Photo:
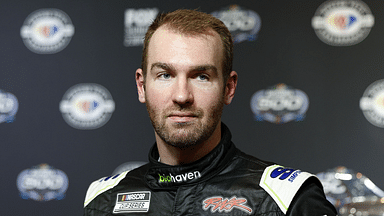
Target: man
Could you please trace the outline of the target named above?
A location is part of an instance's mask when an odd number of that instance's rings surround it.
[[[335,208],[326,200],[320,182],[311,174],[265,162],[243,153],[233,145],[229,129],[220,121],[224,104],[230,104],[234,96],[237,84],[237,73],[232,70],[232,39],[229,31],[221,21],[207,14],[191,10],[178,10],[173,12],[159,15],[149,28],[145,38],[143,53],[142,68],[136,70],[136,79],[139,101],[145,103],[155,132],[156,143],[151,149],[149,155],[149,163],[131,171],[101,179],[91,184],[88,190],[84,204],[86,216],[103,215],[254,215],[270,216],[285,215],[336,216]]]

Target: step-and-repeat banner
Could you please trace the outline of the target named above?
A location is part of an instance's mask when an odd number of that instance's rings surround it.
[[[149,25],[158,13],[184,8],[195,9],[211,14],[224,22],[234,36],[234,68],[239,74],[238,88],[233,103],[224,109],[223,120],[232,132],[234,141],[238,148],[256,157],[317,174],[323,184],[328,198],[337,208],[340,215],[382,215],[384,211],[383,173],[384,134],[384,1],[368,0],[301,0],[277,0],[189,1],[169,0],[165,1],[145,0],[140,1],[122,0],[107,1],[103,0],[66,1],[16,0],[1,3],[0,12],[0,159],[2,164],[0,186],[1,215],[58,216],[81,215],[86,191],[90,183],[102,177],[112,175],[146,162],[149,149],[156,140],[144,104],[139,103],[134,78],[135,70],[140,67],[143,38]]]

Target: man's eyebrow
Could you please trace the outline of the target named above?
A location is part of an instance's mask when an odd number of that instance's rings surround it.
[[[218,71],[216,66],[210,64],[207,64],[203,65],[199,65],[190,67],[190,71],[212,71],[217,74],[217,70]],[[151,70],[155,69],[153,68],[159,68],[168,71],[174,71],[176,70],[174,66],[173,65],[161,62],[156,62],[152,64],[151,65]]]
[[[164,70],[170,71],[174,71],[176,69],[173,66],[166,63],[158,62],[156,62],[151,65],[151,70],[153,70],[153,68],[160,68]]]
[[[200,65],[191,67],[191,71],[210,71],[210,70],[214,72],[215,73],[217,73],[217,68],[213,65],[208,64],[206,65]]]

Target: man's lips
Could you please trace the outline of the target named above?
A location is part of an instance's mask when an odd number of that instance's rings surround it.
[[[193,113],[185,113],[181,112],[179,113],[171,113],[167,116],[170,117],[175,117],[173,116],[182,117],[196,117],[197,115]]]
[[[180,122],[186,122],[194,120],[196,117],[197,119],[197,115],[196,115],[192,113],[172,113],[168,115],[168,117],[171,121]]]

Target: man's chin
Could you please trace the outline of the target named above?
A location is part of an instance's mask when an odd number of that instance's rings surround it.
[[[197,119],[193,121],[177,122],[170,121],[166,121],[161,125],[157,125],[160,127],[155,127],[156,132],[163,141],[169,145],[180,148],[185,148],[195,146],[201,144],[211,136],[215,128],[208,127]]]
[[[174,147],[178,148],[183,149],[195,146],[200,143],[202,143],[195,140],[189,139],[181,139],[173,138],[170,140],[166,141],[166,145],[167,144]]]
[[[171,128],[177,128],[190,127],[192,126],[197,127],[198,125],[198,119],[194,118],[192,119],[191,119],[187,121],[174,121],[170,120],[166,122],[167,126]]]
[[[174,128],[178,129],[189,128],[195,124],[192,122],[176,122],[171,124]]]
[[[170,135],[165,137],[164,136],[165,140],[164,141],[168,144],[175,147],[183,148],[196,145],[196,144],[200,143],[201,139],[201,134],[196,133],[196,131],[192,129],[188,129],[183,126],[179,126],[180,128],[171,129],[168,134]]]

